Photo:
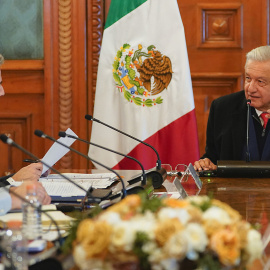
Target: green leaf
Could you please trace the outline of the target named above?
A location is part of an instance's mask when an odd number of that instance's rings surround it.
[[[134,86],[139,87],[140,85],[138,81],[134,80],[129,80],[130,83],[136,85]]]
[[[128,74],[131,79],[134,79],[136,74],[134,70],[133,69],[129,69]]]
[[[217,258],[212,255],[214,254],[203,254],[201,258],[198,261],[198,268],[201,269],[214,270],[218,270],[222,269],[220,263]]]
[[[123,49],[129,49],[130,47],[130,45],[128,44],[124,44],[123,47]]]
[[[160,97],[162,96],[158,97],[155,101],[156,104],[161,104],[163,101],[164,100]]]
[[[153,45],[151,45],[147,47],[147,50],[150,51],[154,48],[156,47]]]
[[[141,105],[142,103],[142,99],[139,97],[134,97],[136,98],[132,98],[132,99],[136,105]]]
[[[131,98],[131,93],[128,91],[124,90],[124,96],[129,102]]]
[[[117,52],[116,56],[118,59],[122,57],[122,51],[120,50],[118,51]]]
[[[113,73],[113,77],[115,81],[118,86],[122,86],[122,83],[119,75],[115,72]]]
[[[140,87],[138,87],[137,90],[139,95],[143,95],[143,94],[145,90],[144,88]],[[140,86],[139,82],[138,83]],[[136,80],[136,82],[137,82],[137,81]]]
[[[113,67],[115,71],[118,70],[119,65],[119,61],[117,60],[115,60],[112,66],[113,66]]]
[[[142,208],[142,213],[144,213],[148,210],[154,213],[158,211],[163,205],[163,203],[161,199],[157,197],[152,197],[149,199],[147,194],[145,193],[147,192],[141,192],[143,193],[139,193],[139,194],[141,198],[142,203],[141,210]]]
[[[136,234],[136,238],[134,242],[133,251],[135,255],[139,258],[140,265],[140,269],[144,270],[148,270],[151,269],[151,266],[148,260],[149,254],[143,251],[142,247],[145,244],[150,240],[148,236],[145,232],[137,232]]]
[[[151,107],[153,106],[153,102],[152,99],[148,99],[146,100],[145,100],[144,104],[146,105],[144,106]]]
[[[126,55],[125,59],[126,63],[126,66],[130,67],[129,66],[131,62],[131,57],[132,56]]]

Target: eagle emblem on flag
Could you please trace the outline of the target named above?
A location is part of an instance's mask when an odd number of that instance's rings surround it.
[[[124,44],[117,52],[113,64],[113,76],[116,86],[120,92],[124,94],[124,98],[131,103],[141,106],[151,107],[154,105],[160,104],[164,101],[161,96],[156,96],[166,89],[170,83],[172,78],[172,74],[173,74],[171,61],[169,57],[164,55],[159,51],[158,51],[154,45],[149,46],[145,49],[140,43],[137,48],[133,48],[128,44]]]

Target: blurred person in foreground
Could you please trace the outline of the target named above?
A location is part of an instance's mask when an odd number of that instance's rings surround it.
[[[249,137],[249,145],[250,161],[266,161],[270,160],[270,135],[269,133],[270,125],[267,121],[269,117],[270,109],[270,46],[262,46],[249,51],[246,56],[245,73],[245,81],[244,90],[218,98],[212,102],[209,115],[207,129],[207,135],[205,153],[200,159],[194,163],[194,168],[199,171],[204,170],[217,170],[217,160],[247,160],[247,122],[248,100],[250,100]],[[262,120],[266,117],[266,121]]]
[[[35,182],[37,195],[39,200],[42,204],[49,204],[51,201],[51,199],[42,185],[38,181],[41,175],[43,167],[41,163],[33,163],[21,169],[11,177],[0,177],[1,185],[5,186],[10,190],[16,193],[21,197],[25,198],[26,194],[26,188],[27,184],[31,181],[31,183]],[[21,208],[22,200],[13,194],[2,187],[0,189],[0,216],[6,213],[12,209],[17,209]],[[1,67],[4,62],[4,58],[0,53],[0,96],[3,96],[5,93],[2,84]],[[11,186],[17,181],[22,181],[22,184],[19,186]]]

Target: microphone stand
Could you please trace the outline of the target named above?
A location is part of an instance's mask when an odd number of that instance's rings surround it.
[[[246,162],[250,162],[250,158],[249,143],[249,128],[250,112],[250,108],[251,100],[247,100],[247,127],[246,142]]]
[[[40,130],[35,130],[34,134],[39,137],[44,138],[46,138],[61,145],[66,148],[67,148],[72,151],[91,161],[96,163],[101,166],[117,175],[117,176],[121,182],[122,186],[122,190],[123,194],[122,198],[126,197],[126,190],[125,185],[121,176],[116,172],[110,168],[91,158],[85,155],[73,148],[72,148],[61,142],[60,142],[52,137],[49,136],[45,134]]]
[[[42,210],[38,207],[35,206],[35,205],[24,198],[17,193],[10,189],[6,187],[6,185],[1,182],[0,183],[0,187],[5,189],[6,192],[11,194],[18,198],[22,201],[28,204],[33,208],[36,209],[47,216],[52,222],[55,226],[57,231],[58,237],[56,247],[58,251],[61,245],[61,238],[62,238],[59,227],[57,223],[47,212]]]
[[[90,115],[85,115],[85,119],[91,121],[91,120],[106,126],[107,127],[112,129],[116,131],[133,139],[147,146],[148,146],[155,151],[156,154],[158,159],[156,165],[156,169],[159,170],[161,169],[161,161],[159,155],[157,151],[154,147],[147,143],[142,141],[137,138],[136,138],[131,135],[124,132],[109,125],[105,123],[100,121],[100,120],[94,118]]]
[[[107,127],[112,129],[135,140],[147,146],[148,146],[155,151],[156,154],[158,159],[156,164],[156,168],[154,169],[147,170],[146,173],[150,178],[151,176],[152,184],[154,187],[155,188],[160,188],[162,185],[167,176],[167,173],[165,169],[161,167],[161,161],[159,155],[157,151],[154,147],[149,144],[138,139],[126,133],[107,124],[99,120],[94,118],[90,115],[85,115],[85,118],[90,121],[94,121],[106,126]],[[138,181],[137,178],[129,180],[129,184],[137,183],[136,182]]]
[[[141,163],[136,159],[132,157],[121,153],[113,150],[96,144],[82,139],[78,137],[65,133],[67,132],[62,132],[60,131],[58,135],[61,137],[67,137],[75,139],[88,144],[95,146],[100,148],[114,153],[122,156],[126,157],[135,161],[140,165],[142,172],[141,180],[142,184],[142,185],[146,185],[146,178],[145,171]]]
[[[46,166],[54,172],[58,174],[62,177],[69,182],[73,184],[86,193],[87,201],[89,203],[99,203],[100,201],[99,199],[95,198],[91,195],[90,190],[86,190],[81,186],[75,182],[70,179],[66,176],[55,169],[42,160],[41,160],[36,156],[22,147],[16,143],[11,139],[6,136],[5,134],[1,134],[0,137],[1,140],[5,143],[13,146],[17,148],[28,155],[35,160],[36,160]],[[83,202],[85,202],[84,200]]]

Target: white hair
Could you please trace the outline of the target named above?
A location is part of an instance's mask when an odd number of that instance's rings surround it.
[[[270,46],[266,45],[267,46],[261,46],[256,48],[252,50],[246,54],[246,64],[247,66],[247,62],[251,60],[252,61],[257,61],[262,62],[270,60]]]

